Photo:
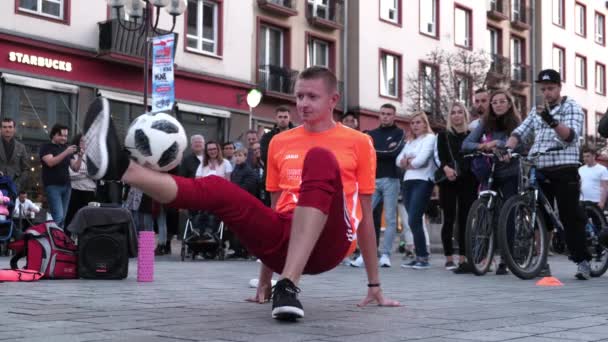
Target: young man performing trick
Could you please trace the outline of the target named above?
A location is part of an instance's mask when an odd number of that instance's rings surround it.
[[[269,146],[267,189],[271,193],[272,209],[264,206],[260,201],[235,185],[221,178],[213,176],[195,179],[186,179],[148,169],[130,160],[128,151],[120,147],[110,118],[107,99],[99,98],[90,107],[84,124],[87,146],[95,146],[86,151],[92,177],[122,181],[138,188],[159,202],[173,207],[194,210],[207,210],[221,218],[233,231],[248,251],[261,259],[262,263],[256,295],[248,300],[264,304],[272,297],[272,317],[281,320],[293,320],[304,317],[304,311],[297,297],[300,290],[297,286],[302,274],[318,274],[334,268],[353,250],[357,239],[365,263],[368,280],[368,291],[360,306],[375,302],[382,306],[399,306],[398,302],[385,298],[380,287],[376,243],[372,220],[371,197],[374,191],[375,177],[375,153],[370,137],[333,121],[333,111],[339,99],[336,77],[327,68],[311,67],[301,72],[295,84],[297,109],[304,125],[275,136]],[[272,272],[280,273],[281,278],[271,292]]]

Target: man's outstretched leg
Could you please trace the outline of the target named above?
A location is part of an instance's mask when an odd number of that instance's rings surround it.
[[[344,212],[344,202],[343,191],[338,163],[333,153],[322,148],[312,148],[306,155],[302,172],[302,180],[298,204],[294,212],[285,266],[281,275],[283,279],[279,281],[275,287],[273,295],[273,317],[281,319],[294,319],[304,317],[302,306],[297,297],[299,290],[296,285],[299,281],[302,273],[320,273],[335,267],[342,260],[350,246],[348,234],[352,232],[348,219]],[[331,214],[331,220],[327,221]]]

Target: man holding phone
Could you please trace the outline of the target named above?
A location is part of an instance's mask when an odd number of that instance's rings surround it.
[[[59,227],[63,227],[71,192],[70,178],[68,170],[72,156],[76,153],[79,147],[75,145],[67,146],[68,131],[68,127],[61,124],[55,124],[52,128],[49,134],[51,141],[45,144],[40,147],[39,154],[42,166],[42,180],[49,206],[49,210],[54,221]]]
[[[563,149],[540,157],[537,161],[538,172],[543,180],[540,184],[543,192],[551,204],[556,199],[561,221],[564,225],[567,246],[571,253],[571,258],[578,266],[575,277],[581,280],[586,280],[590,278],[590,268],[589,261],[591,257],[586,248],[585,217],[583,210],[579,207],[580,189],[580,178],[578,172],[580,149],[579,137],[581,136],[584,122],[584,113],[579,105],[572,99],[561,95],[561,78],[560,73],[552,69],[547,69],[540,72],[536,81],[543,96],[521,124],[512,133],[506,144],[506,149],[514,149],[521,141],[527,141],[533,134],[535,143],[531,146],[530,154],[545,151],[561,143]],[[548,264],[542,273],[546,275],[550,273]]]

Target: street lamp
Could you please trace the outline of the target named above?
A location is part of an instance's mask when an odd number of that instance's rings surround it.
[[[148,112],[148,87],[149,65],[149,57],[150,53],[149,46],[149,35],[151,31],[157,34],[163,34],[164,32],[157,31],[159,22],[161,8],[165,8],[166,12],[172,16],[172,26],[168,33],[172,33],[176,24],[176,18],[184,13],[187,7],[187,0],[106,0],[109,7],[114,9],[119,23],[122,28],[128,31],[140,31],[145,40],[144,65],[144,108]],[[121,8],[124,8],[125,13],[133,20],[134,24],[127,25],[121,17],[120,12]],[[153,24],[151,20],[152,7],[156,8],[155,22]],[[141,18],[141,22],[137,21]]]
[[[262,97],[262,93],[258,90],[256,89],[252,89],[248,92],[246,100],[249,107],[249,129],[252,129],[252,124],[253,108],[257,107],[261,101]]]

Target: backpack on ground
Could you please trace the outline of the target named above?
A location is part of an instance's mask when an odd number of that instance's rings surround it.
[[[15,251],[15,255],[10,262],[12,269],[18,269],[18,261],[25,256],[26,260],[26,269],[34,270],[44,273],[43,279],[71,279],[78,278],[77,271],[77,248],[73,240],[64,233],[63,229],[59,227],[52,221],[49,221],[26,229],[22,238],[9,244],[9,248]]]

